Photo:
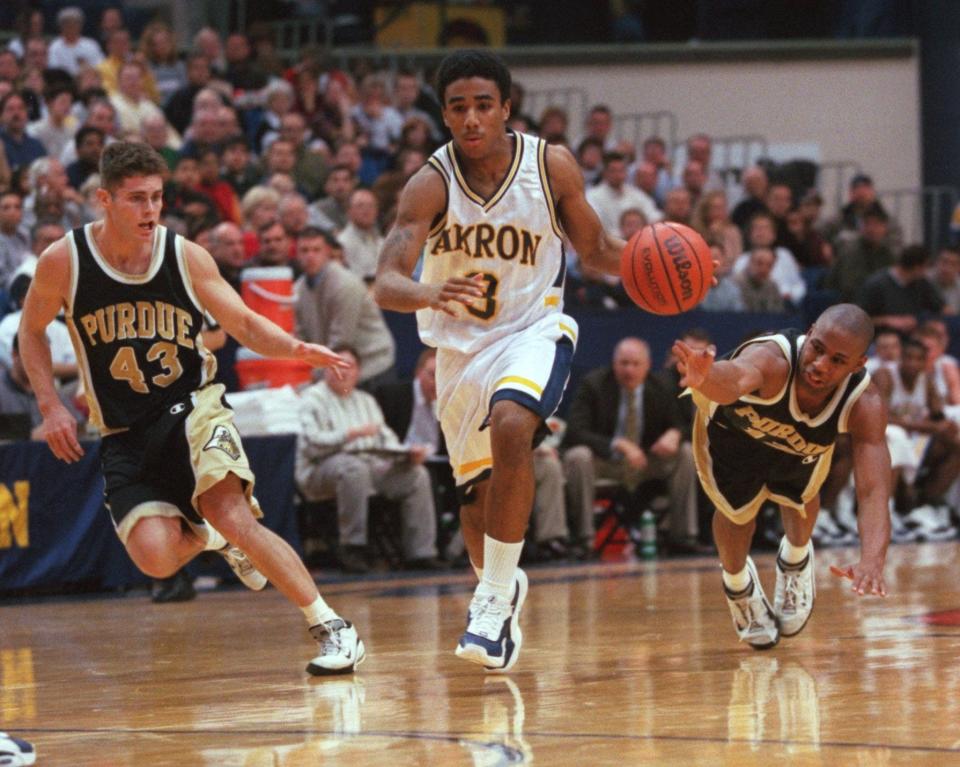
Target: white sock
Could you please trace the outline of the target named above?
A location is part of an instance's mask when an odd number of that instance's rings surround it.
[[[209,550],[218,551],[229,545],[224,536],[211,525],[207,522],[205,525],[207,532],[207,540],[203,550]]]
[[[483,575],[483,568],[476,565],[471,558],[470,563],[478,579],[478,581],[482,581]]]
[[[338,618],[338,614],[324,601],[322,597],[318,594],[315,601],[301,609],[310,628],[315,626]]]
[[[512,596],[514,577],[522,550],[523,540],[513,543],[502,542],[485,535],[484,540],[484,566],[481,584],[488,593],[493,593],[509,600]]]
[[[801,547],[793,546],[785,535],[781,540],[779,551],[779,558],[786,564],[799,564],[808,556],[809,550],[809,543]]]
[[[742,570],[736,573],[731,573],[723,569],[722,574],[723,583],[730,592],[737,593],[744,591],[751,584],[751,577],[747,568],[746,566]]]

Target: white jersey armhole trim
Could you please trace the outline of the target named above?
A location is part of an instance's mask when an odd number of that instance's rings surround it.
[[[757,337],[739,345],[733,356],[733,360],[746,347],[753,344],[770,341],[774,342],[779,346],[787,361],[791,364],[791,369],[783,386],[773,398],[764,398],[748,394],[738,398],[742,401],[751,404],[772,405],[780,401],[786,393],[791,381],[793,364],[790,349],[789,341],[782,334],[772,334]],[[802,340],[806,336],[800,336],[796,344],[799,351]]]
[[[869,385],[872,379],[869,373],[865,372],[864,378],[851,393],[848,399],[844,404],[839,417],[838,426],[838,431],[845,434],[848,430],[848,419],[853,406]]]
[[[178,268],[183,284],[190,299],[196,309],[205,317],[209,316],[199,299],[194,290],[185,251],[183,246],[184,238],[174,234],[174,247]]]
[[[67,317],[72,317],[79,277],[79,255],[76,244],[74,232],[71,230],[66,237],[69,253],[70,284],[66,301],[65,313]]]
[[[88,246],[96,262],[106,275],[119,282],[127,284],[142,284],[148,282],[154,278],[162,265],[165,248],[167,228],[161,225],[157,226],[154,234],[150,265],[144,274],[136,275],[119,271],[109,264],[100,251],[92,233],[93,222],[85,225],[83,229]]]

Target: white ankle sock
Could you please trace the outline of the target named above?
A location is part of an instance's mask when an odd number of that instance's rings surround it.
[[[324,601],[322,597],[318,594],[315,601],[301,609],[307,621],[308,627],[312,627],[335,619],[339,617],[337,613]]]
[[[207,540],[203,550],[211,550],[218,551],[229,545],[224,536],[211,525],[207,522],[205,525],[207,532]]]
[[[482,581],[483,575],[483,568],[478,566],[470,559],[471,568],[472,567],[478,579],[478,581]]]
[[[487,592],[493,593],[507,599],[512,598],[513,582],[523,545],[523,541],[512,543],[503,542],[484,535],[484,566],[481,584]]]
[[[743,591],[751,584],[751,576],[746,566],[742,570],[736,573],[731,573],[723,569],[722,572],[722,577],[724,584],[729,591],[736,593]]]
[[[781,541],[779,549],[779,556],[782,561],[787,564],[798,564],[802,562],[809,553],[809,543],[801,547],[793,546],[785,535]]]

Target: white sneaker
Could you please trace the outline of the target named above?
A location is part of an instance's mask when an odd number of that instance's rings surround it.
[[[724,591],[737,633],[741,641],[745,641],[756,649],[765,649],[775,646],[779,640],[780,633],[779,626],[775,613],[764,593],[753,560],[748,556],[746,566],[751,579],[750,585],[742,592],[733,595],[724,584]]]
[[[363,643],[358,637],[357,631],[351,623],[340,618],[336,618],[309,628],[311,634],[320,645],[320,652],[307,666],[306,671],[315,676],[351,673],[365,658],[365,649]]]
[[[32,744],[22,739],[11,736],[4,732],[0,732],[0,764],[4,767],[25,767],[36,763],[36,753]]]
[[[803,629],[811,614],[815,598],[814,553],[812,544],[808,544],[808,554],[804,561],[797,565],[790,565],[782,561],[779,554],[776,559],[776,581],[774,605],[774,612],[780,624],[782,636],[789,637],[796,635]]]
[[[894,543],[908,543],[916,541],[918,537],[917,531],[912,528],[905,522],[903,517],[895,510],[891,504],[890,512],[891,532],[891,541]]]
[[[257,570],[244,552],[231,544],[217,551],[225,559],[227,563],[240,580],[247,588],[257,591],[261,590],[267,585],[267,578]]]
[[[956,537],[957,531],[950,521],[950,509],[946,506],[923,505],[914,509],[906,516],[905,521],[915,529],[919,541],[936,542],[950,540]]]
[[[482,665],[490,672],[505,672],[511,669],[517,661],[522,641],[522,634],[519,624],[519,617],[528,589],[528,580],[523,570],[517,568],[515,577],[513,598],[509,600],[484,592],[479,585],[468,608],[468,624],[465,632],[461,637],[455,652],[457,656]]]

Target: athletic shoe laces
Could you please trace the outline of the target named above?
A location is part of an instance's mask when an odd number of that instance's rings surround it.
[[[471,618],[469,632],[485,638],[494,640],[498,638],[500,634],[509,609],[509,602],[493,594],[485,596],[475,596],[470,607]]]
[[[320,645],[320,653],[322,656],[342,654],[343,646],[343,640],[341,634],[341,630],[347,627],[346,622],[341,619],[337,619],[329,622],[322,625],[326,633],[316,638]]]
[[[752,593],[750,595],[733,600],[733,603],[740,613],[742,621],[737,621],[744,626],[748,636],[758,632],[765,632],[767,627],[763,624],[755,609],[755,602],[760,600],[755,600]],[[765,609],[761,614],[765,614]]]

